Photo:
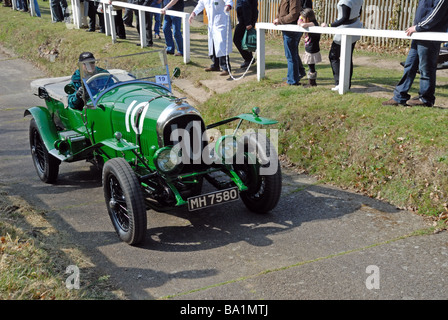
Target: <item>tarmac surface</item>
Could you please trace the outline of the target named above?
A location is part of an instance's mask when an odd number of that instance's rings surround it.
[[[28,136],[29,117],[24,117],[24,111],[31,106],[43,105],[43,101],[30,93],[30,82],[45,75],[27,62],[0,50],[0,164],[0,191],[19,197],[37,209],[44,210],[51,223],[68,233],[73,242],[81,246],[100,274],[110,275],[110,280],[125,292],[127,298],[136,300],[153,299],[192,300],[197,304],[204,300],[356,300],[448,299],[448,233],[424,234],[419,231],[429,229],[428,220],[411,212],[400,210],[389,204],[330,186],[317,183],[313,178],[283,167],[283,183],[282,196],[278,206],[268,215],[251,214],[240,201],[195,212],[179,209],[166,213],[148,211],[148,225],[146,242],[143,246],[133,247],[119,241],[107,213],[101,183],[101,173],[87,162],[61,164],[58,183],[54,185],[43,184],[35,173],[30,154]]]

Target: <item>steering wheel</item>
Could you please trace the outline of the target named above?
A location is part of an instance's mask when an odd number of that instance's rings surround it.
[[[116,82],[114,83],[120,82],[120,81],[115,75],[108,73],[106,73],[102,72],[104,73],[99,73],[89,78],[86,82],[86,84],[90,84],[93,81],[99,78],[104,77],[108,77],[109,79],[107,79],[105,86],[106,87],[110,79],[112,79]]]

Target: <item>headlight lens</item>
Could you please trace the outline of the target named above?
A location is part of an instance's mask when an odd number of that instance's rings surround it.
[[[220,157],[224,162],[225,163],[231,163],[238,151],[238,143],[237,138],[233,135],[227,135],[220,137],[217,141],[215,147],[215,151],[218,157]]]
[[[183,166],[182,163],[182,156],[180,148],[174,148],[169,146],[160,149],[155,153],[154,158],[154,163],[157,169],[158,170],[165,174],[174,174],[180,172]]]

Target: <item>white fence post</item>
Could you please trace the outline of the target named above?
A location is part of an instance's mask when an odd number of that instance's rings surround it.
[[[34,0],[30,0],[29,3],[29,8],[30,14],[33,18],[34,17],[36,13],[35,10]],[[14,1],[16,0],[11,0]]]
[[[341,35],[341,46],[340,67],[339,84],[339,88],[338,93],[342,94],[346,93],[349,89],[350,79],[351,55],[352,40],[352,36],[348,35]]]
[[[73,16],[73,23],[78,30],[81,26],[81,15],[80,0],[71,0],[71,8]]]
[[[109,11],[108,9],[109,5],[104,2],[101,4],[103,12],[105,33],[106,36],[110,36],[111,34],[111,20],[113,20],[113,18],[111,12],[107,12]]]
[[[145,26],[146,22],[146,18],[145,11],[140,10],[138,11],[139,23],[139,30],[141,42],[141,48],[144,48],[146,45],[147,40],[146,35],[146,28]],[[152,30],[151,31],[152,33]]]
[[[110,34],[112,38],[112,42],[115,43],[116,41],[116,30],[114,12],[113,8],[114,9],[112,5],[106,5],[106,7],[107,15],[109,16],[108,21],[109,19],[110,29]],[[121,8],[120,9],[121,11]]]
[[[183,32],[183,59],[185,64],[189,62],[190,60],[190,25],[188,19],[189,15],[190,14],[186,13],[185,14],[182,18]]]

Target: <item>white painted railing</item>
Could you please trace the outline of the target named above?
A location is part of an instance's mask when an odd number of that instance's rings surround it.
[[[105,34],[112,37],[112,42],[116,43],[116,36],[115,21],[113,17],[113,7],[127,8],[139,11],[138,12],[140,32],[139,31],[141,46],[143,48],[147,42],[146,35],[145,24],[146,18],[144,12],[161,13],[161,9],[139,5],[132,4],[120,1],[96,0],[98,2],[103,4],[104,19],[105,27]],[[167,10],[164,14],[182,18],[183,38],[183,57],[184,63],[188,63],[190,60],[190,26],[188,20],[189,14],[185,12]],[[76,28],[80,28],[81,23],[80,4],[80,0],[72,0],[73,19]]]
[[[351,28],[312,27],[304,29],[296,25],[275,25],[272,23],[256,23],[257,37],[257,79],[260,80],[265,77],[265,34],[266,30],[272,30],[315,33],[326,34],[341,34],[341,58],[339,85],[339,93],[343,94],[348,91],[349,87],[350,68],[351,58],[351,42],[352,36],[364,36],[393,38],[417,40],[427,40],[448,42],[448,33],[438,32],[416,32],[408,37],[404,31],[382,30],[371,29]]]

